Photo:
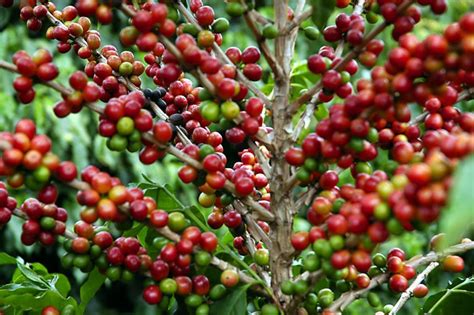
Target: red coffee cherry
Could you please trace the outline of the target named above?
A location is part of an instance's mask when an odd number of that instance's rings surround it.
[[[426,296],[427,295],[429,290],[427,286],[423,284],[418,284],[413,291],[413,295],[418,298],[422,298]]]
[[[202,249],[208,252],[213,252],[217,247],[217,238],[215,234],[211,232],[205,232],[200,235],[200,240],[199,244]]]
[[[464,268],[464,261],[461,257],[453,255],[450,255],[445,258],[443,262],[443,266],[444,270],[451,272],[461,272]]]
[[[292,245],[295,249],[296,250],[301,251],[307,248],[309,244],[309,236],[308,232],[302,231],[298,232],[297,232],[292,235],[290,240]]]
[[[143,292],[143,297],[146,303],[147,302],[149,304],[153,304],[151,305],[157,304],[161,301],[162,297],[162,294],[158,286],[154,285],[148,285]]]
[[[389,286],[391,290],[398,293],[403,292],[408,288],[408,281],[406,278],[399,274],[394,274],[396,275],[391,276],[389,280]]]

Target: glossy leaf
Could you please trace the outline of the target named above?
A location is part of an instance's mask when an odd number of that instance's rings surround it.
[[[436,315],[459,314],[472,314],[474,311],[474,278],[472,277],[464,280],[458,279],[450,285],[447,289],[430,296],[426,301],[419,313],[420,315],[427,314]]]
[[[81,313],[84,313],[86,308],[88,304],[92,299],[103,284],[105,282],[106,276],[99,272],[97,268],[94,268],[90,273],[85,283],[81,286],[80,291],[80,300],[79,309]]]
[[[440,222],[441,231],[446,233],[446,245],[450,245],[459,241],[470,227],[474,221],[474,195],[472,189],[472,178],[474,178],[474,155],[471,156],[462,161],[454,173],[453,184],[451,189],[447,208],[443,211],[443,215]]]
[[[247,302],[247,294],[246,292],[251,285],[246,285],[244,286],[239,286],[233,290],[227,295],[222,299],[212,304],[210,312],[212,314],[240,315],[246,314]]]

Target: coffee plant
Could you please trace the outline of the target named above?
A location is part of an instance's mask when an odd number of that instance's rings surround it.
[[[414,32],[425,16],[447,17],[447,0],[293,0],[255,1],[251,0],[205,1],[200,0],[122,1],[79,0],[64,5],[47,0],[0,0],[4,26],[14,20],[21,21],[35,38],[53,43],[57,50],[38,49],[18,50],[0,62],[0,69],[16,74],[12,84],[19,106],[31,106],[43,85],[57,92],[53,121],[88,111],[98,115],[90,120],[109,150],[137,156],[144,166],[174,160],[181,165],[175,176],[197,194],[191,204],[167,183],[175,179],[144,176],[137,184],[97,163],[83,167],[62,158],[54,140],[27,117],[17,117],[15,127],[0,133],[0,227],[18,219],[23,223],[17,236],[24,246],[44,247],[60,245],[61,270],[71,270],[87,278],[77,292],[63,273],[50,273],[42,264],[0,253],[0,265],[16,267],[10,282],[0,286],[0,314],[83,314],[98,291],[113,282],[139,282],[143,299],[157,314],[350,314],[353,306],[363,300],[374,314],[397,314],[411,298],[422,298],[420,314],[470,314],[474,313],[472,267],[464,261],[474,244],[467,236],[473,220],[474,117],[468,101],[474,94],[474,8],[465,5],[458,19],[450,21],[444,29],[421,36]],[[413,254],[393,242],[416,232],[432,240]],[[426,277],[433,271],[450,282],[432,292]],[[77,71],[66,73],[55,61],[63,54],[69,54]],[[246,45],[231,33],[242,23],[255,44]],[[74,192],[77,206],[67,210],[59,195]],[[102,33],[108,23],[119,30],[111,45]],[[130,171],[117,160],[122,175]],[[457,279],[441,273],[463,273]],[[294,53],[301,44],[308,53]],[[57,78],[67,75],[68,83]]]

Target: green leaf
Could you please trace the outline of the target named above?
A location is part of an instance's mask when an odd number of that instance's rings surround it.
[[[247,296],[246,292],[250,285],[251,284],[246,284],[248,285],[238,287],[233,290],[226,296],[222,299],[216,302],[211,305],[210,314],[242,315],[247,313],[246,308],[247,310]]]
[[[328,20],[335,8],[336,4],[336,0],[312,0],[311,3],[313,9],[312,12],[312,20],[319,29],[321,31],[323,30],[326,25]]]
[[[430,296],[426,301],[419,313],[420,315],[427,314],[435,315],[462,314],[473,314],[474,310],[474,278],[472,277],[463,281],[459,279],[449,286],[447,289]]]
[[[328,117],[329,115],[329,111],[327,107],[323,104],[318,104],[314,114],[318,121],[320,121]]]
[[[0,265],[12,265],[16,264],[16,258],[13,257],[3,252],[1,252],[0,255]]]
[[[68,279],[65,275],[61,274],[52,274],[52,279],[48,281],[51,285],[55,287],[62,296],[67,297],[71,289],[71,286]]]
[[[98,268],[94,268],[90,273],[85,283],[81,286],[80,291],[80,303],[78,308],[81,313],[84,313],[86,308],[88,304],[95,295],[96,293],[103,284],[105,282],[106,276],[99,272]]]
[[[443,215],[440,221],[441,232],[446,233],[445,244],[448,245],[458,242],[468,230],[470,228],[472,228],[472,222],[474,222],[474,195],[472,192],[472,180],[474,177],[474,155],[471,155],[460,163],[454,174],[453,185],[450,190],[450,194],[446,211],[443,211]]]
[[[35,284],[41,287],[48,289],[50,286],[47,281],[43,278],[41,277],[27,265],[25,264],[21,258],[17,258],[17,267],[23,276],[30,281]]]

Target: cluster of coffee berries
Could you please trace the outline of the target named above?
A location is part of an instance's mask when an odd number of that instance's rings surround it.
[[[27,22],[26,24],[29,30],[34,31],[39,31],[43,24],[43,20],[47,14],[56,9],[55,5],[51,3],[46,6],[45,5],[35,6],[27,5],[21,8],[20,17],[22,20]]]
[[[46,186],[50,181],[53,174],[57,171],[60,164],[60,160],[51,150],[52,145],[50,139],[44,135],[36,134],[36,126],[34,122],[28,119],[24,119],[19,121],[16,125],[14,133],[4,132],[0,134],[0,140],[3,144],[1,149],[3,153],[0,159],[0,176],[8,176],[7,180],[9,185],[14,188],[21,187],[24,183],[30,188],[37,190]],[[44,200],[44,202],[55,202],[55,197],[51,200]]]
[[[99,134],[108,138],[107,144],[108,148],[114,151],[122,151],[127,150],[131,152],[137,152],[142,146],[141,133],[151,131],[153,124],[153,119],[150,113],[143,109],[146,99],[142,92],[136,91],[119,97],[110,99],[105,107],[104,111],[99,124]]]
[[[333,98],[335,94],[341,98],[345,98],[352,93],[352,85],[349,83],[351,76],[355,74],[358,70],[357,62],[353,60],[346,64],[342,71],[337,71],[332,69],[339,63],[340,59],[336,57],[334,49],[329,46],[322,46],[318,53],[310,56],[307,61],[308,69],[313,73],[322,75],[322,85],[324,89],[322,93],[319,93],[318,98],[318,102],[329,102]]]
[[[86,103],[92,103],[97,101],[100,99],[102,90],[95,82],[88,82],[87,76],[84,72],[80,71],[76,71],[70,76],[69,81],[70,86],[75,90],[72,93],[67,95],[63,95],[63,100],[58,102],[54,107],[54,111],[55,115],[59,118],[63,118],[67,116],[72,113],[76,113],[80,112]]]
[[[393,23],[392,37],[397,40],[403,35],[412,31],[415,25],[420,21],[421,17],[421,11],[418,6],[412,5],[405,10],[406,11],[399,12],[399,1],[386,1],[382,3],[378,1],[379,6],[379,11],[385,21],[389,23]],[[440,6],[432,3],[431,8],[433,13],[438,14],[442,14],[446,9],[445,5],[444,10],[440,10]],[[433,3],[436,2],[446,2],[443,0],[439,1],[429,1]],[[424,4],[419,1],[418,4],[426,5],[426,3]]]
[[[140,271],[146,271],[152,266],[152,260],[146,251],[144,247],[142,247],[137,239],[133,237],[121,237],[114,241],[112,246],[107,249],[106,256],[107,262],[112,266],[107,269],[106,273],[109,279],[113,280],[117,280],[121,278],[125,280],[131,276]]]
[[[77,10],[78,14],[81,16],[94,16],[100,24],[106,25],[112,23],[113,17],[112,9],[109,4],[110,3],[105,2],[101,2],[97,0],[77,0],[74,6]]]
[[[33,85],[36,79],[45,82],[53,80],[58,76],[59,72],[58,68],[52,62],[53,58],[49,51],[43,49],[39,49],[31,56],[26,52],[22,50],[17,52],[13,55],[12,60],[16,67],[17,71],[21,76],[16,78],[13,83],[13,87],[18,94],[18,98],[21,103],[27,104],[32,102],[36,94]]]
[[[3,182],[0,182],[0,227],[3,226],[9,222],[11,218],[12,214],[12,213],[15,209],[17,205],[17,201],[13,197],[9,196],[6,186]]]
[[[239,105],[233,102],[229,101],[221,104],[221,112],[223,117],[227,120],[233,119],[235,121],[239,121],[239,125],[226,130],[225,136],[228,142],[232,144],[239,144],[244,142],[245,138],[256,136],[263,124],[262,112],[264,107],[263,103],[259,98],[251,97],[246,102],[245,107],[245,111],[239,111]]]
[[[329,42],[336,42],[343,39],[352,46],[356,46],[362,43],[364,35],[365,29],[365,23],[361,15],[354,14],[348,15],[345,13],[340,13],[336,18],[335,25],[326,27],[323,33],[325,40]]]
[[[78,203],[86,207],[81,212],[81,219],[90,224],[98,220],[122,222],[128,218],[125,213],[120,211],[120,207],[126,203],[129,203],[129,214],[134,220],[141,221],[145,220],[149,212],[156,209],[156,203],[151,197],[145,197],[143,191],[137,188],[127,188],[123,186],[118,178],[110,176],[108,173],[100,171],[96,166],[89,166],[81,171],[81,178],[84,182],[89,184],[90,188],[80,190],[77,195],[77,199]]]
[[[22,227],[21,242],[26,245],[31,245],[38,241],[43,245],[48,246],[54,244],[58,235],[62,235],[66,232],[66,227],[65,223],[67,220],[68,215],[66,210],[53,204],[43,204],[36,199],[30,198],[23,202],[20,208],[23,211],[27,218]]]
[[[106,95],[102,95],[101,100],[105,101],[111,97],[117,97],[126,94],[127,88],[124,84],[118,81],[118,77],[125,78],[130,83],[139,88],[141,84],[140,75],[144,74],[145,68],[143,63],[135,58],[135,55],[129,51],[123,51],[119,53],[116,47],[110,45],[106,45],[100,50],[102,57],[106,60],[98,62],[92,60],[86,65],[85,70],[86,74],[91,78],[99,85],[103,87]]]
[[[260,58],[260,52],[258,48],[252,46],[246,47],[242,53],[239,48],[235,47],[231,47],[227,49],[225,53],[227,57],[231,60],[233,64],[237,66],[242,67],[242,72],[249,80],[253,81],[257,81],[261,79],[262,75],[262,69],[257,63]]]
[[[66,254],[61,259],[62,267],[69,268],[75,267],[84,272],[88,272],[92,270],[93,266],[97,266],[100,270],[104,271],[108,266],[104,251],[112,245],[113,241],[112,235],[107,231],[103,229],[94,227],[90,224],[83,221],[77,221],[74,226],[74,231],[77,235],[72,238],[65,240],[63,244]]]

